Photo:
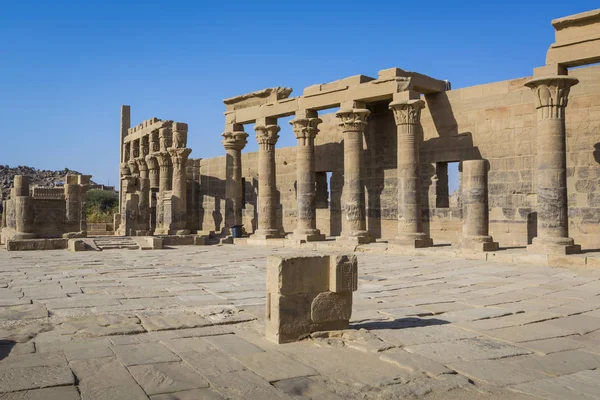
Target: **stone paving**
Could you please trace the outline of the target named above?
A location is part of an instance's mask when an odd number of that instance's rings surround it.
[[[0,252],[0,399],[133,399],[363,399],[600,399],[600,270],[580,270],[433,257],[359,253],[359,290],[355,293],[351,329],[337,332],[319,332],[300,342],[279,346],[264,339],[265,257],[270,254],[289,254],[301,251],[234,245],[220,245],[141,252],[122,250],[74,253],[63,251],[27,252]]]

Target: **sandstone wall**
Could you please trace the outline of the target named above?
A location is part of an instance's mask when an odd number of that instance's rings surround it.
[[[532,92],[522,85],[528,78],[512,80],[454,90],[424,97],[427,104],[422,113],[423,139],[421,147],[421,197],[424,226],[435,241],[457,241],[461,227],[461,207],[439,200],[448,195],[436,185],[435,176],[443,180],[444,163],[482,158],[490,161],[489,184],[490,233],[501,246],[526,245],[536,234],[536,207],[534,159],[536,138],[535,119]],[[600,236],[600,65],[572,70],[570,74],[580,79],[580,84],[572,89],[566,118],[570,235],[585,248],[598,248]],[[396,130],[392,114],[385,103],[368,105],[372,112],[365,138],[365,175],[368,229],[377,237],[388,238],[395,236],[397,211]],[[332,114],[322,114],[321,130],[316,141],[316,172],[331,172],[329,209],[317,209],[317,227],[327,235],[339,235],[341,228],[341,197],[343,185],[343,146],[341,133]],[[219,231],[223,227],[225,203],[225,156],[197,161],[197,176],[188,170],[188,177],[199,183],[195,213],[202,229]],[[290,233],[295,227],[295,148],[277,148],[277,186],[280,203],[278,219],[283,230]],[[244,153],[242,175],[245,180],[245,229],[251,233],[256,227],[257,153]],[[248,130],[250,140],[255,140],[254,133]]]

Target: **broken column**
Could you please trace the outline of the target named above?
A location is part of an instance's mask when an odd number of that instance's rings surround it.
[[[258,228],[252,236],[253,239],[265,239],[278,238],[282,237],[277,226],[277,200],[275,156],[275,146],[279,137],[280,127],[276,124],[276,120],[271,118],[265,118],[256,121],[255,127],[256,137],[259,145],[258,164]]]
[[[422,230],[420,203],[419,149],[420,114],[425,102],[418,98],[418,93],[408,92],[399,93],[403,96],[409,98],[391,102],[389,108],[393,111],[397,129],[397,158],[398,188],[398,231],[396,237],[389,240],[390,243],[419,248],[433,246],[433,241]]]
[[[568,226],[568,212],[566,166],[566,151],[565,110],[567,105],[570,88],[578,83],[578,78],[556,75],[533,78],[524,84],[533,90],[537,117],[536,174],[537,196],[537,235],[528,248],[528,252],[547,254],[571,254],[580,252],[581,247],[575,244],[573,239],[569,237]]]
[[[489,234],[488,190],[487,184],[488,164],[487,160],[468,160],[462,162],[462,175],[461,184],[463,221],[460,247],[467,250],[490,251],[494,251],[498,250],[498,245]]]
[[[278,343],[284,343],[297,341],[316,331],[347,329],[352,311],[352,292],[357,290],[358,275],[357,270],[357,258],[353,255],[327,255],[325,256],[291,257],[270,256],[267,260],[266,338]]]
[[[306,242],[324,240],[325,236],[316,227],[316,210],[315,169],[315,154],[314,141],[316,136],[319,131],[318,126],[322,121],[317,116],[316,111],[305,111],[296,112],[296,118],[290,122],[297,140],[296,155],[296,165],[297,187],[296,193],[297,207],[297,225],[290,239],[302,241]]]
[[[65,180],[64,189],[66,212],[66,232],[78,232],[80,227],[80,217],[81,209],[80,198],[81,196],[80,191],[80,187],[78,183],[78,175],[66,175]]]
[[[14,239],[30,239],[35,237],[34,226],[35,219],[34,198],[30,196],[29,183],[29,179],[27,176],[19,175],[14,175],[13,186],[11,193],[11,199],[13,200],[16,225]]]
[[[363,108],[353,108],[357,104],[353,103],[347,107],[343,107],[335,114],[344,133],[344,168],[343,209],[342,232],[338,240],[351,242],[357,244],[369,243],[374,241],[373,237],[366,229],[366,214],[364,184],[362,179],[363,159],[363,136],[370,110]]]
[[[222,135],[224,139],[222,143],[226,151],[226,193],[225,230],[227,231],[233,228],[240,230],[236,235],[241,232],[241,228],[243,221],[242,209],[243,205],[242,170],[241,152],[247,143],[248,134],[244,132],[243,125],[237,124],[231,124]]]

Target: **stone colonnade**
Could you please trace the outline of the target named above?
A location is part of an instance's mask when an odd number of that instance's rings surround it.
[[[123,182],[123,192],[121,196],[121,226],[119,233],[125,235],[145,235],[149,234],[176,235],[190,234],[186,228],[187,203],[186,168],[191,149],[186,147],[188,126],[184,123],[165,121],[161,127],[139,138],[124,143],[123,160],[121,167],[121,178]]]

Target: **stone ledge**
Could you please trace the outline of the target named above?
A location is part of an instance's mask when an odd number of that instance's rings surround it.
[[[69,239],[57,238],[51,239],[35,239],[13,240],[6,240],[6,247],[7,251],[19,251],[40,250],[44,250],[67,249]]]

